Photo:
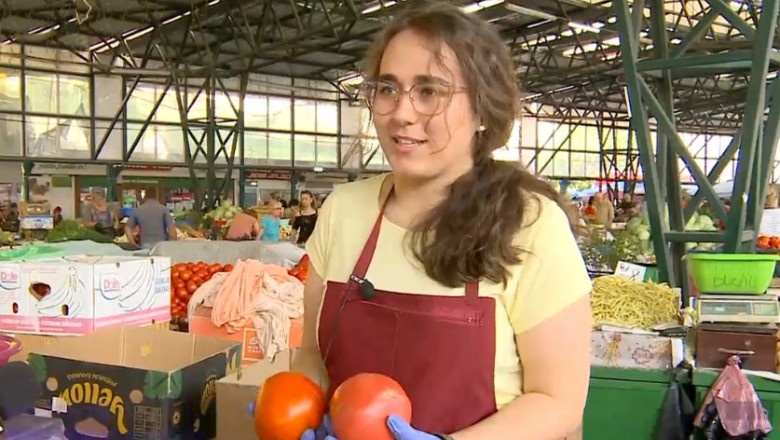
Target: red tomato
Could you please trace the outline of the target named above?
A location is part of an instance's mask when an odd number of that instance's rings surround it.
[[[190,294],[194,293],[197,290],[198,286],[197,284],[192,281],[189,281],[186,285],[186,291]]]
[[[183,300],[185,300],[191,296],[186,288],[184,289],[177,289],[176,294],[177,298]]]
[[[179,274],[179,279],[186,282],[187,281],[191,279],[193,275],[193,273],[189,271],[184,271]]]
[[[334,432],[339,440],[393,440],[394,438],[387,427],[386,420],[391,415],[395,415],[407,421],[411,421],[412,409],[410,400],[399,383],[387,376],[374,373],[361,373],[343,382],[335,391],[330,403],[330,414]]]
[[[176,280],[172,283],[172,287],[175,288],[183,288],[186,286],[186,282],[182,280]]]
[[[231,264],[226,264],[223,268],[223,272],[231,272],[233,270],[234,266]]]
[[[326,399],[322,389],[303,374],[294,372],[282,372],[268,378],[261,387],[256,400],[254,419],[255,431],[259,439],[280,440],[299,440],[304,432],[308,429],[314,429],[320,424],[326,408]]]

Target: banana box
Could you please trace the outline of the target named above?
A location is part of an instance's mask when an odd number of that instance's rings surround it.
[[[121,326],[138,326],[170,321],[170,259],[165,257],[114,257],[70,256],[51,260],[40,260],[0,265],[0,331],[12,333],[25,333],[63,335],[78,335],[90,333],[102,328]]]
[[[65,427],[65,438],[85,440],[116,440],[157,439],[206,440],[215,438],[217,417],[217,381],[236,370],[241,361],[241,345],[231,341],[151,328],[116,327],[97,331],[88,335],[54,338],[56,342],[37,348],[28,355],[28,363],[33,369],[42,393],[36,404],[35,414],[62,419]]]

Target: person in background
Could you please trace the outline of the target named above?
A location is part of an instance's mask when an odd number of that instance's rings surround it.
[[[58,206],[53,209],[52,213],[54,225],[56,227],[63,221],[62,210],[63,209],[59,206]]]
[[[275,202],[281,202],[282,197],[280,193],[276,191],[269,193],[268,197],[265,202],[265,205],[268,206]]]
[[[103,189],[93,189],[91,196],[91,200],[87,206],[83,222],[84,226],[95,230],[106,235],[113,237],[118,221],[115,215],[106,201],[105,194]]]
[[[270,202],[270,213],[262,217],[259,235],[262,241],[272,242],[276,242],[280,240],[280,232],[281,226],[280,221],[282,214],[283,216],[284,209],[279,201]]]
[[[583,213],[585,217],[591,219],[595,217],[596,213],[596,208],[594,205],[596,198],[596,196],[591,196],[588,200],[587,205],[584,209]]]
[[[627,211],[633,208],[633,204],[632,195],[628,193],[625,193],[622,198],[622,200],[619,208],[622,210]]]
[[[255,211],[247,208],[241,213],[234,217],[231,223],[226,236],[226,240],[243,241],[258,239],[260,239],[261,228]]]
[[[283,219],[294,219],[298,214],[300,210],[300,200],[293,198],[289,202],[288,207],[284,211]]]
[[[523,167],[493,159],[493,152],[507,144],[520,111],[515,67],[504,40],[490,23],[445,1],[407,1],[368,51],[363,90],[380,146],[393,172],[337,186],[318,213],[317,227],[305,245],[310,263],[305,289],[303,341],[293,361],[293,370],[303,372],[331,393],[348,378],[366,372],[386,374],[398,382],[409,396],[413,410],[410,423],[394,415],[385,421],[395,440],[503,440],[507,439],[560,440],[578,431],[583,419],[591,366],[591,281],[558,192]],[[314,429],[303,438],[317,438]]]
[[[3,217],[2,230],[8,232],[19,232],[20,226],[19,210],[16,202],[12,202],[7,209]]]
[[[314,196],[311,191],[307,190],[301,191],[300,202],[301,206],[300,211],[296,217],[294,217],[291,224],[292,228],[296,233],[293,237],[297,244],[305,244],[315,227],[317,220],[317,215],[316,202]]]
[[[595,222],[604,226],[606,230],[612,230],[612,226],[615,218],[615,211],[613,203],[607,194],[603,193],[599,193],[592,199],[595,199],[594,204],[596,212],[594,220]]]
[[[177,240],[177,229],[174,221],[167,207],[163,205],[158,201],[155,188],[150,188],[145,191],[144,201],[141,206],[135,209],[133,213],[129,218],[125,226],[125,233],[130,243],[136,243],[144,249],[151,249],[160,241]],[[136,227],[138,230],[136,234]]]

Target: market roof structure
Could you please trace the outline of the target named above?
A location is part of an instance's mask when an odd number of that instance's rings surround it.
[[[4,41],[70,49],[105,73],[163,75],[175,70],[186,76],[204,75],[215,69],[226,76],[243,71],[327,80],[349,92],[357,65],[367,45],[382,23],[407,0],[120,0],[5,0],[0,3],[0,32]],[[616,17],[611,1],[591,0],[454,0],[465,10],[483,16],[500,28],[519,65],[518,75],[529,109],[551,116],[569,119],[588,118],[627,119],[626,99]],[[740,33],[740,22],[756,23],[759,2],[680,0],[666,0],[665,26],[672,44],[678,44],[701,23],[704,36],[687,49],[689,53],[714,53],[744,49],[751,43]],[[677,123],[695,130],[736,129],[746,93],[746,66],[735,63],[732,73],[674,79]],[[640,57],[653,51],[649,9],[643,0],[630,2],[641,15],[633,15],[640,33]],[[150,68],[143,60],[162,61],[162,69]],[[723,15],[712,13],[709,3],[715,4]],[[741,22],[724,18],[732,16],[742,18]],[[129,62],[116,63],[120,56]]]

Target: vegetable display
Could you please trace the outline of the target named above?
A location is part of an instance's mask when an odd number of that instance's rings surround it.
[[[775,250],[780,251],[780,237],[774,236],[759,236],[756,243],[756,248],[764,250]]]
[[[242,212],[242,208],[238,206],[234,206],[231,201],[223,201],[220,206],[209,212],[204,215],[203,219],[206,226],[209,227],[216,222],[224,222],[224,226],[228,226],[234,217]]]
[[[204,283],[212,278],[216,273],[223,272],[230,272],[234,266],[230,264],[223,266],[217,263],[209,264],[201,261],[196,263],[181,263],[174,265],[171,269],[171,313],[174,318],[183,318],[187,316],[187,308],[189,301],[196,290]]]
[[[15,234],[12,232],[0,231],[0,246],[13,245],[16,241]]]
[[[648,253],[652,253],[649,217],[646,211],[642,216],[633,218],[626,223],[626,230],[641,240],[645,251]],[[718,229],[711,217],[695,212],[685,226],[685,231],[717,231]],[[717,249],[717,244],[713,243],[689,243],[685,245],[689,249],[704,250],[704,251]],[[669,217],[667,208],[664,219],[665,224],[669,226]]]
[[[309,429],[315,429],[321,422],[326,410],[326,397],[320,387],[303,374],[294,372],[282,372],[268,378],[263,384],[256,398],[254,414],[254,428],[259,439],[266,440],[299,440],[304,432]]]
[[[410,423],[412,414],[411,402],[400,384],[388,376],[374,373],[360,373],[343,382],[335,391],[330,403],[330,413],[333,430],[337,439],[342,440],[394,440],[393,436],[387,427],[386,422],[389,415],[395,415]]]
[[[656,284],[640,282],[636,282],[620,276],[611,275],[596,278],[593,283],[593,290],[591,297],[592,317],[595,324],[610,324],[649,330],[656,325],[676,321],[681,307],[679,292],[664,284]]]
[[[72,220],[64,220],[54,228],[48,231],[46,235],[45,241],[51,243],[57,243],[69,241],[75,241],[88,240],[99,243],[109,243],[113,242],[113,238],[98,232],[93,229],[83,227],[79,222]]]

